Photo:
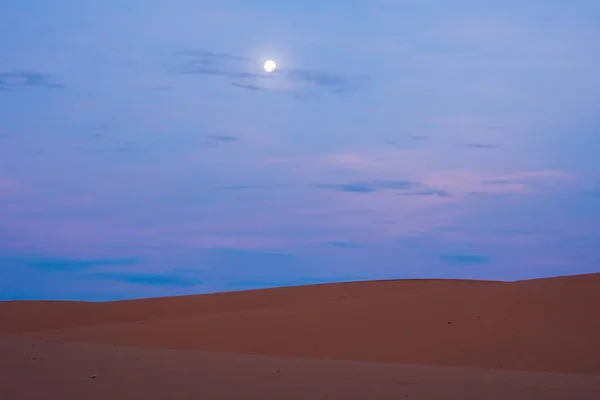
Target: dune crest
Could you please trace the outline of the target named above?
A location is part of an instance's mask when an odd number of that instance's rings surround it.
[[[487,368],[600,375],[600,318],[596,315],[600,304],[600,274],[582,275],[512,282],[497,282],[450,280],[403,280],[339,283],[213,294],[100,303],[24,301],[0,302],[0,333],[32,339],[121,345],[152,348],[189,349],[259,355]]]

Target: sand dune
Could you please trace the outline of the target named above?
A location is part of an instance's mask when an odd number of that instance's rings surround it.
[[[419,366],[391,364],[211,353],[188,350],[171,350],[121,347],[76,343],[50,343],[0,338],[0,396],[1,400],[121,400],[139,399],[150,400],[178,399],[237,400],[242,399],[337,400],[387,400],[410,399],[429,400],[433,399],[456,400],[474,399],[497,400],[554,400],[558,399],[579,400],[595,400],[600,398],[600,380],[598,376],[486,370],[454,367]]]
[[[154,348],[189,349],[276,356],[401,363],[600,375],[600,273],[508,283],[449,280],[403,280],[333,284],[203,295],[101,303],[20,301],[0,303],[0,332],[31,339],[108,344]]]

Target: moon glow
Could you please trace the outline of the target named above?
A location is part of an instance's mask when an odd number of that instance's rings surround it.
[[[264,70],[269,73],[273,72],[276,70],[277,66],[275,62],[271,60],[269,60],[264,63]]]

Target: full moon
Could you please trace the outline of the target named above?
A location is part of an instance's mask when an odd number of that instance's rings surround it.
[[[275,71],[277,67],[276,63],[274,61],[270,60],[269,60],[264,63],[264,67],[265,71],[270,73]]]

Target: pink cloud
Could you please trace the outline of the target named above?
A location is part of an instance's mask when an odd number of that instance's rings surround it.
[[[12,196],[23,193],[25,188],[23,184],[17,180],[5,174],[0,171],[0,198]]]
[[[486,193],[542,193],[549,190],[563,189],[576,182],[575,177],[563,171],[555,170],[524,171],[511,173],[497,173],[469,170],[455,170],[430,173],[423,176],[422,180],[429,185],[446,190],[456,195],[463,195],[475,192]]]

